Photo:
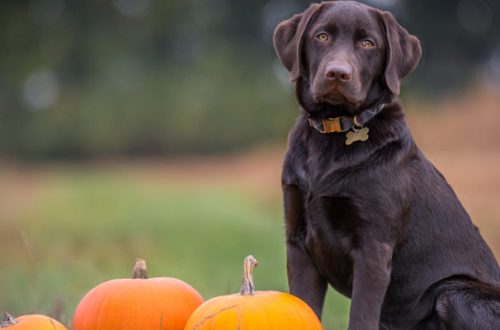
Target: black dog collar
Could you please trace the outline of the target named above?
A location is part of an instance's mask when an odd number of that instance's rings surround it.
[[[325,134],[341,132],[354,131],[358,131],[363,128],[365,124],[373,118],[385,108],[385,102],[375,107],[370,108],[364,111],[359,114],[352,117],[344,116],[331,118],[321,119],[317,119],[309,118],[309,125],[315,129],[319,132]]]

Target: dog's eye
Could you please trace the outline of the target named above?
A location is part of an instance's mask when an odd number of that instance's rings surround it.
[[[321,32],[319,33],[315,36],[316,38],[317,39],[322,42],[327,42],[325,41],[329,40],[329,35],[325,32]]]
[[[372,41],[368,39],[366,39],[361,41],[361,46],[364,48],[371,48],[375,47],[375,43]]]

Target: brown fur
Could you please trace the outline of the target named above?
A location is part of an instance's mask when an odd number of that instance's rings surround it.
[[[500,329],[500,270],[494,257],[450,186],[417,147],[405,123],[401,107],[397,100],[401,80],[413,71],[421,57],[420,42],[396,22],[392,14],[351,1],[332,1],[312,5],[306,11],[279,24],[275,31],[274,42],[279,59],[290,73],[302,111],[290,135],[282,176],[286,224],[287,263],[290,292],[305,300],[320,317],[328,283],[351,300],[349,329]],[[347,146],[344,133],[322,134],[309,126],[307,119],[357,115],[369,107],[382,103],[386,105],[384,110],[366,124],[370,131],[368,140]],[[318,32],[328,34],[326,41],[319,41]]]

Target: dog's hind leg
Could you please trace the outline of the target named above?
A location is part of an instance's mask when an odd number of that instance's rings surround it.
[[[435,308],[442,329],[451,330],[500,330],[500,288],[483,283],[468,280],[466,281],[453,281],[447,285],[445,290],[441,292],[436,301]]]

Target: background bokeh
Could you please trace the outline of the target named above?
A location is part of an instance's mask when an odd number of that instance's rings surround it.
[[[0,310],[18,314],[40,312],[51,314],[69,324],[77,302],[86,291],[105,279],[128,276],[135,257],[147,258],[152,274],[180,277],[195,286],[206,297],[238,291],[243,256],[252,253],[261,261],[255,275],[258,288],[287,290],[280,185],[280,164],[289,130],[298,111],[286,73],[275,57],[271,38],[274,27],[281,20],[306,8],[311,1],[287,0],[232,1],[228,0],[87,0],[20,0],[0,2],[0,249],[2,253],[0,277]],[[425,54],[416,72],[404,83],[402,94],[410,126],[418,144],[450,181],[498,258],[500,248],[500,93],[500,2],[493,0],[368,0],[362,2],[392,11],[404,27],[421,39]],[[337,294],[329,293],[324,318],[325,329],[345,329],[349,302]]]

